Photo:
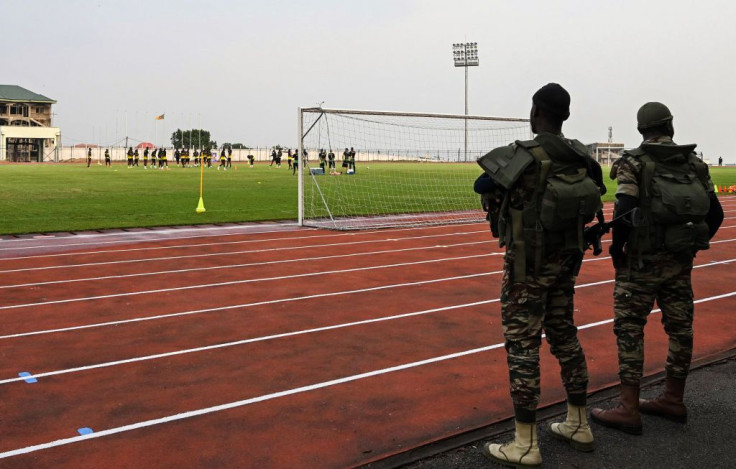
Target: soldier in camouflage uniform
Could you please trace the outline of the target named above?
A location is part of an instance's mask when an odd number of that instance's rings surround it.
[[[514,440],[504,445],[486,443],[482,449],[484,455],[494,461],[519,467],[538,467],[541,463],[536,430],[536,412],[540,391],[539,349],[543,330],[552,353],[559,360],[562,381],[568,395],[568,414],[565,421],[551,424],[549,430],[553,436],[568,442],[580,451],[592,451],[595,445],[586,417],[586,401],[588,374],[584,352],[578,339],[573,317],[574,286],[583,256],[581,237],[583,225],[592,218],[601,205],[600,195],[605,189],[600,174],[596,183],[590,177],[596,164],[582,143],[563,137],[561,130],[563,121],[569,117],[570,95],[559,84],[547,84],[534,95],[530,118],[532,130],[537,136],[534,140],[496,149],[478,161],[487,173],[476,181],[475,191],[484,194],[484,204],[498,203],[499,195],[486,196],[502,187],[503,206],[500,211],[501,222],[498,227],[502,246],[506,244],[501,296],[501,315],[510,380],[510,391],[514,407],[516,432]],[[588,220],[574,218],[558,231],[543,230],[540,186],[547,188],[543,161],[536,158],[540,149],[552,162],[552,169],[561,164],[580,177],[588,198],[579,202],[588,205]],[[492,161],[488,168],[482,161],[498,152],[510,155],[499,166],[527,165],[506,184]],[[577,216],[578,205],[576,201],[572,216]],[[525,221],[517,223],[515,217]]]
[[[639,148],[625,153],[612,167],[611,176],[618,184],[615,214],[625,214],[636,207],[642,211],[643,222],[634,226],[630,223],[618,223],[613,225],[613,240],[609,250],[617,273],[614,291],[614,331],[617,338],[621,387],[621,396],[619,405],[611,410],[591,409],[591,417],[595,422],[633,434],[642,434],[641,412],[657,415],[682,423],[686,422],[687,410],[683,402],[683,395],[692,355],[694,310],[691,277],[695,252],[699,249],[707,249],[709,240],[717,231],[723,219],[723,212],[714,190],[706,165],[695,156],[694,145],[676,145],[673,141],[674,130],[670,110],[661,103],[651,102],[641,107],[637,114],[638,128],[644,140]],[[666,362],[666,380],[663,392],[653,400],[639,400],[639,390],[644,358],[644,326],[656,300],[661,311],[664,328],[669,337],[669,347]]]

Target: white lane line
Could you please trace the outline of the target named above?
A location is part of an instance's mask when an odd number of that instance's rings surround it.
[[[430,280],[387,285],[353,290],[345,290],[337,292],[329,292],[310,295],[257,302],[240,304],[186,311],[182,312],[140,317],[136,318],[75,326],[20,333],[9,334],[0,336],[0,340],[46,334],[120,325],[139,322],[214,312],[282,303],[334,296],[353,294],[397,288],[430,284],[489,275],[496,275],[504,271],[493,271],[461,276],[448,277]],[[597,262],[607,260],[611,257],[601,256],[584,259],[583,262]],[[731,261],[719,261],[727,263]],[[599,284],[609,283],[605,281]]]
[[[11,285],[0,285],[0,289],[14,288],[80,282],[86,282],[115,279],[157,275],[165,275],[216,270],[291,263],[316,261],[321,260],[346,258],[413,251],[439,249],[443,249],[480,244],[487,244],[489,241],[476,241],[474,242],[418,247],[401,249],[377,251],[338,255],[288,259],[283,260],[221,265],[217,266],[172,270],[103,276],[84,278],[59,280]]]
[[[97,266],[152,262],[185,259],[189,259],[248,254],[300,250],[305,249],[313,249],[340,246],[345,246],[345,241],[334,243],[290,246],[232,251],[198,254],[189,254],[177,256],[131,259],[97,262],[78,264],[70,264],[12,269],[4,270],[0,270],[0,274],[61,269],[69,269],[73,268]],[[463,235],[468,235],[481,233],[485,230],[483,230],[446,234],[437,234],[386,239],[354,241],[349,242],[351,246],[356,245],[389,242],[408,241],[422,239],[452,237]],[[192,250],[197,246],[191,246]]]
[[[277,241],[286,241],[328,237],[322,233],[317,235],[289,237],[268,238],[262,239],[234,241],[223,241],[207,243],[189,243],[166,246],[151,246],[139,248],[99,250],[95,251],[77,251],[61,253],[32,255],[3,258],[0,261],[9,261],[29,259],[48,258],[70,256],[74,256],[117,253],[173,249],[186,249],[197,248],[207,246],[216,246],[268,242]],[[149,242],[142,240],[131,240],[129,243],[141,244]],[[257,232],[251,234],[263,234],[272,232]],[[339,233],[342,235],[354,235],[354,233]],[[179,238],[167,238],[170,239],[181,239]]]
[[[284,232],[289,233],[296,231],[292,229],[288,231],[280,230],[275,230],[234,233],[221,233],[185,236],[140,239],[140,235],[150,232],[138,232],[116,233],[93,235],[76,235],[72,238],[76,240],[82,237],[107,236],[125,236],[129,239],[116,241],[96,242],[95,245],[137,243],[177,240],[189,240],[198,238],[251,235],[258,234],[280,233]],[[89,242],[83,243],[61,244],[52,243],[29,246],[0,248],[0,251],[15,250],[26,250],[31,249],[82,246],[88,246]],[[336,232],[324,230],[319,234],[312,236],[306,236],[302,238],[336,236],[356,236],[369,233],[380,233],[389,230],[369,230],[350,232]],[[391,232],[447,228],[447,225],[426,226],[390,229]],[[50,237],[48,239],[36,240],[25,239],[9,240],[0,240],[0,245],[13,242],[46,241],[56,241],[66,238]],[[298,227],[298,231],[319,231],[319,229],[308,227]],[[40,257],[55,256],[43,254],[36,256],[29,256],[10,258],[17,259],[32,257]],[[452,226],[465,226],[476,225],[480,222],[463,223]],[[280,238],[281,239],[301,239],[302,237]],[[181,232],[186,230],[170,230],[170,232]],[[148,249],[161,249],[164,247],[152,247]],[[181,245],[173,247],[183,247],[187,245]],[[288,225],[296,226],[295,222]],[[158,230],[150,233],[160,233]],[[219,227],[223,229],[232,227]],[[272,226],[284,226],[285,224]],[[217,228],[209,228],[215,230]]]
[[[344,328],[403,318],[468,307],[498,302],[500,298],[489,300],[484,300],[476,302],[396,315],[370,319],[366,320],[285,333],[278,334],[224,343],[144,356],[60,370],[39,373],[28,376],[17,377],[0,380],[0,385],[22,381],[32,378],[38,379],[46,377],[85,371],[96,369],[186,354],[211,350],[258,342],[311,333]],[[575,286],[575,290],[602,285],[615,282],[614,278],[601,281],[588,283]],[[701,268],[730,263],[736,259],[714,262],[693,267]],[[502,271],[497,271],[492,274],[502,273]]]
[[[228,226],[205,228],[187,228],[160,230],[153,229],[146,231],[130,231],[110,233],[72,234],[62,236],[48,235],[41,235],[37,238],[25,238],[0,240],[0,245],[5,245],[11,243],[34,243],[34,245],[11,247],[1,247],[0,251],[31,249],[35,248],[85,246],[92,242],[97,245],[112,244],[120,244],[134,242],[151,242],[171,240],[213,237],[232,236],[281,232],[286,230],[270,229],[262,231],[247,231],[251,228],[286,227],[291,229],[285,232],[293,232],[295,227],[301,229],[296,222],[286,222],[281,224],[274,224],[262,225],[254,223],[253,225]],[[57,244],[56,241],[73,240],[71,241],[86,240],[106,237],[122,237],[127,239],[111,241],[91,241],[62,244]],[[172,233],[182,233],[196,231],[201,233],[205,231],[212,231],[216,233],[168,237],[148,237],[148,235],[158,235]],[[234,230],[244,230],[239,233],[223,233],[219,231]],[[302,227],[306,230],[316,230],[312,228]]]
[[[56,284],[104,280],[145,276],[183,273],[245,267],[320,260],[344,258],[378,254],[447,248],[480,244],[496,244],[491,240],[472,242],[391,250],[376,251],[330,256],[324,256],[249,263],[222,265],[218,266],[173,270],[157,271],[128,274],[82,278],[8,285],[0,285],[0,289],[15,288]],[[715,244],[736,241],[735,237],[734,239],[711,241],[711,244]],[[427,238],[427,236],[417,237],[401,238],[397,240],[406,240]],[[244,251],[249,253],[273,250],[279,250],[279,248],[262,250]],[[316,246],[306,246],[303,248],[323,247],[332,245],[318,245]],[[462,232],[454,235],[479,233],[477,232]],[[373,241],[354,242],[356,244]],[[603,240],[602,243],[607,243],[611,240]],[[78,265],[61,267],[78,267]],[[12,271],[0,271],[0,273],[10,272]],[[40,270],[47,268],[37,268]]]
[[[385,230],[367,230],[358,232],[323,233],[305,236],[271,238],[262,240],[251,240],[210,243],[203,243],[194,245],[190,243],[171,246],[154,246],[139,248],[63,253],[31,255],[6,258],[0,258],[0,262],[4,261],[15,260],[53,257],[87,255],[169,249],[190,248],[198,246],[241,244],[257,242],[285,241],[315,238],[354,236],[368,234],[385,233]],[[137,243],[184,239],[188,240],[199,237],[211,237],[219,235],[210,235],[166,238],[146,240],[134,239],[104,243],[97,243],[98,245],[111,243],[116,244],[136,242]],[[409,231],[444,228],[444,225],[433,226],[400,228],[393,229],[389,232]],[[249,235],[276,233],[285,233],[281,230],[273,230],[248,233],[239,233],[225,234],[222,236]],[[458,227],[481,225],[486,225],[486,222],[476,222],[452,225]],[[62,247],[79,245],[84,246],[89,243],[75,243],[77,244],[55,245],[51,247]],[[603,211],[611,216],[613,209],[607,208]],[[11,249],[31,249],[29,248],[0,248],[0,251]],[[0,243],[15,241],[28,241],[26,240],[5,240]],[[177,233],[183,230],[172,230]],[[33,246],[37,248],[48,246]],[[290,233],[294,231],[286,231]]]
[[[173,422],[232,409],[266,401],[352,382],[364,379],[401,371],[498,349],[504,347],[503,342],[492,345],[440,356],[340,378],[237,401],[185,412],[117,427],[77,436],[11,450],[0,453],[0,459],[20,455],[102,437]],[[697,300],[696,303],[711,301],[733,296],[736,292],[725,294]],[[611,323],[613,319],[579,326],[578,329],[586,329]]]
[[[260,282],[280,280],[285,280],[315,276],[339,274],[343,273],[384,269],[452,261],[470,259],[477,259],[483,257],[502,255],[501,253],[474,254],[473,255],[434,259],[419,261],[373,266],[338,270],[314,272],[299,274],[222,282],[207,284],[199,284],[153,290],[129,292],[87,297],[65,299],[15,305],[1,306],[0,310],[6,310],[38,306],[69,303],[122,297],[143,295],[168,292],[233,285],[237,285]]]
[[[320,293],[311,295],[248,303],[232,305],[173,313],[114,321],[62,328],[11,334],[0,336],[0,340],[61,332],[65,332],[98,327],[115,326],[132,323],[213,312],[269,305],[313,299],[362,293],[430,284],[468,279],[478,277],[500,274],[504,271],[491,271],[465,275],[412,282],[384,285],[353,290],[343,290],[335,292]]]
[[[49,254],[6,258],[0,259],[0,262],[29,259],[88,255],[170,249],[195,249],[202,246],[222,246],[240,244],[250,244],[268,242],[287,242],[314,238],[321,239],[344,236],[355,236],[359,234],[374,234],[378,233],[385,234],[381,231],[373,231],[369,232],[358,232],[330,234],[323,234],[285,238],[272,238],[268,239],[182,245],[111,250]],[[284,251],[299,249],[340,246],[346,242],[342,241],[334,243],[249,250],[233,251],[213,253],[163,257],[131,259],[124,260],[65,265],[60,265],[0,270],[0,274],[8,273],[57,269],[62,269],[103,265],[133,263],[146,262],[226,255],[267,252]],[[375,240],[349,241],[352,245],[371,243],[379,243],[389,241],[419,239],[437,237],[448,237],[481,233],[487,233],[488,228],[478,230],[446,233],[418,236],[411,236],[400,238],[383,238]],[[416,230],[420,228],[404,228],[390,231],[392,232]],[[736,228],[736,224],[731,226],[723,226],[719,229]],[[484,221],[482,225],[487,225]],[[466,226],[466,224],[457,226]]]
[[[340,324],[277,334],[223,343],[144,356],[60,370],[38,373],[31,375],[0,380],[0,385],[27,380],[31,378],[38,379],[53,376],[86,371],[120,365],[145,361],[218,349],[302,335],[352,327],[393,320],[470,307],[497,302],[500,299],[493,299],[464,304],[455,305],[402,314]]]

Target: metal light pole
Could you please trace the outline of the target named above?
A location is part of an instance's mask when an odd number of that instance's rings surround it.
[[[465,115],[468,116],[468,66],[479,66],[477,43],[473,42],[471,43],[459,43],[453,44],[453,57],[455,67],[465,67]],[[468,136],[467,123],[467,119],[465,119],[464,152],[464,157],[465,161],[468,161],[467,147]]]

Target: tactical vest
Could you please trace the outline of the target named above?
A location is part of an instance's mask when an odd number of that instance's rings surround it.
[[[709,230],[705,219],[710,207],[708,170],[706,164],[698,159],[693,152],[695,145],[679,145],[643,144],[643,146],[625,153],[641,161],[641,171],[639,191],[639,201],[644,223],[632,231],[628,242],[631,247],[630,253],[640,256],[646,254],[663,251],[692,254],[698,250],[709,249]]]
[[[577,250],[584,253],[583,229],[586,223],[591,222],[602,206],[600,189],[588,173],[587,151],[583,145],[575,141],[573,148],[578,157],[567,161],[552,158],[536,140],[517,141],[515,147],[504,147],[493,151],[479,160],[480,164],[493,179],[507,190],[501,209],[499,222],[500,246],[508,245],[514,252],[514,281],[525,280],[529,266],[534,266],[534,272],[537,273],[545,254],[557,250]],[[535,189],[531,198],[520,210],[509,207],[509,190],[529,164],[535,164]]]

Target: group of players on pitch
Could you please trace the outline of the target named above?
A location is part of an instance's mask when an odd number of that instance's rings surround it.
[[[330,149],[328,153],[325,149],[320,149],[318,154],[319,162],[319,166],[322,170],[324,174],[338,175],[342,173],[336,170],[335,153]],[[350,174],[355,173],[356,169],[356,153],[353,147],[349,149],[346,147],[343,153],[342,166]],[[298,157],[299,149],[293,150],[289,148],[287,152],[288,169],[292,169],[293,176],[298,170],[299,159]],[[283,153],[281,148],[274,148],[271,153],[271,161],[269,166],[273,166],[280,167]],[[301,160],[305,161],[308,157],[308,151],[304,148]],[[249,154],[250,165],[253,166],[253,161]]]
[[[191,156],[188,148],[181,149],[176,148],[174,152],[174,157],[177,166],[184,168],[191,167],[198,167],[202,164],[209,168],[213,167],[212,161],[217,152],[207,148],[201,151],[194,149]],[[154,169],[167,170],[169,169],[167,152],[166,148],[152,148],[150,152],[148,147],[145,147],[142,156],[143,169]],[[141,155],[138,148],[129,147],[126,154],[127,168],[129,169],[140,166]],[[222,149],[220,153],[218,170],[226,170],[232,167],[232,149],[228,147]],[[105,166],[111,166],[111,157],[109,149],[105,149],[104,156]],[[92,160],[92,150],[90,147],[87,154],[87,167],[90,167]],[[252,155],[248,155],[252,167],[253,159]],[[150,157],[150,167],[149,164],[149,155]]]
[[[139,167],[142,158],[143,169],[154,169],[169,170],[167,151],[166,148],[144,148],[141,156],[138,148],[129,147],[126,154],[127,168]],[[202,164],[209,168],[213,167],[213,156],[217,158],[217,152],[207,148],[200,151],[194,148],[190,157],[190,149],[186,148],[181,149],[175,148],[174,157],[177,166],[184,168],[191,167],[198,167]],[[332,149],[328,152],[321,148],[318,154],[319,164],[325,174],[337,175],[342,173],[336,170],[335,155]],[[345,168],[348,174],[356,173],[356,153],[353,147],[344,149],[341,168]],[[232,169],[232,147],[223,147],[220,153],[218,170]],[[288,168],[292,170],[293,176],[298,171],[298,150],[287,149]],[[281,167],[282,148],[274,148],[271,153],[271,162],[269,166]],[[105,166],[112,166],[110,149],[105,149],[104,156]],[[92,164],[92,149],[90,147],[87,154],[87,168]],[[247,156],[250,168],[254,166],[255,157],[250,152]],[[306,160],[309,154],[305,148],[301,159]]]

